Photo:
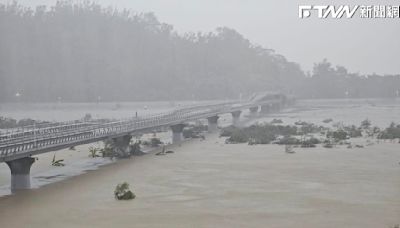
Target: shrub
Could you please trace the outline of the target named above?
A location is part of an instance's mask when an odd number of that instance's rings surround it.
[[[89,113],[85,114],[86,115],[82,118],[83,120],[83,121],[87,122],[92,120],[92,115]]]
[[[389,127],[379,133],[378,136],[379,139],[391,139],[400,138],[400,125],[396,125],[396,124],[392,122]]]
[[[152,147],[157,147],[162,144],[163,144],[161,140],[158,138],[154,138],[156,137],[152,138],[151,137],[150,144]]]
[[[207,131],[207,126],[203,125],[191,125],[189,126],[183,130],[183,137],[186,138],[202,138],[202,132]]]
[[[366,119],[362,121],[361,124],[361,128],[366,129],[370,127],[371,125],[371,121],[367,119]]]
[[[229,126],[224,128],[223,128],[220,134],[220,137],[230,137],[234,131],[238,130],[238,128],[234,126]]]
[[[15,119],[4,117],[0,117],[0,128],[15,128],[17,125],[17,121]]]
[[[237,130],[231,133],[231,135],[228,140],[229,142],[240,143],[244,143],[248,141],[249,139],[248,135],[246,134],[244,130],[238,129]]]
[[[284,137],[277,142],[277,144],[284,145],[296,145],[300,144],[300,140],[296,138],[287,136]]]
[[[325,148],[333,148],[333,144],[329,143],[326,143],[322,146]]]
[[[116,199],[121,200],[128,200],[136,198],[136,195],[129,189],[129,185],[127,182],[123,182],[123,183],[117,185],[114,191],[114,195]]]
[[[327,137],[331,137],[336,141],[344,140],[347,139],[348,134],[344,130],[340,129],[336,131],[332,131],[328,132]]]
[[[100,157],[97,153],[97,152],[101,151],[97,148],[91,147],[89,147],[89,157],[93,158]]]
[[[349,137],[354,138],[358,137],[362,137],[362,130],[358,128],[355,128],[357,127],[353,125],[349,127],[346,127],[345,129],[347,132],[349,136]]]
[[[280,119],[273,119],[271,122],[271,124],[279,124],[284,122]]]
[[[333,121],[333,119],[331,118],[327,118],[329,119],[325,119],[321,122],[325,123],[329,123]]]
[[[23,119],[19,120],[17,125],[21,127],[32,125],[33,125],[37,122],[35,120],[28,118],[27,119]]]

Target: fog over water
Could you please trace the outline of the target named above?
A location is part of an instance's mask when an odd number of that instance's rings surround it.
[[[95,171],[13,196],[0,198],[0,227],[41,227],[46,226],[69,227],[126,227],[126,224],[133,224],[137,227],[188,227],[194,225],[201,227],[289,227],[293,226],[314,227],[327,227],[328,223],[338,227],[379,227],[383,225],[389,227],[398,223],[400,205],[398,164],[399,156],[397,143],[383,142],[361,148],[347,149],[343,145],[330,149],[321,147],[313,148],[296,148],[296,153],[291,155],[284,152],[283,147],[278,145],[266,145],[250,146],[246,144],[225,144],[224,139],[215,135],[208,135],[205,141],[195,139],[168,148],[176,152],[166,156],[154,156],[154,153],[139,157],[119,161]],[[373,124],[383,124],[390,118],[397,117],[400,111],[399,102],[376,102],[374,106],[358,101],[307,102],[300,103],[301,110],[288,110],[280,114],[275,114],[263,120],[269,121],[273,118],[282,118],[285,124],[298,119],[321,123],[323,117],[332,117],[336,121],[358,124],[358,120],[352,116],[357,112],[360,118],[370,117]],[[42,173],[51,167],[49,163],[51,155],[39,155],[39,160],[33,170],[35,180],[52,182],[59,178],[51,176],[58,172],[57,167],[52,167],[53,171]],[[112,197],[113,186],[122,181],[128,181],[138,197],[130,202],[119,202]],[[57,156],[66,159],[67,166],[58,170],[67,170],[78,165],[87,152],[80,147],[74,152],[57,153]],[[0,165],[0,181],[9,172],[4,164]],[[362,138],[355,143],[364,143]],[[82,171],[91,168],[82,166]],[[71,171],[62,174],[71,175]]]

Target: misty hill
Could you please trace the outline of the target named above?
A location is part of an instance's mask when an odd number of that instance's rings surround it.
[[[304,76],[299,66],[270,50],[252,44],[233,29],[219,28],[214,32],[206,34],[197,33],[178,35],[170,25],[159,22],[152,13],[134,14],[126,10],[118,11],[112,8],[103,8],[96,3],[73,4],[69,2],[59,2],[50,9],[39,7],[34,11],[23,7],[15,3],[0,7],[0,73],[1,77],[0,88],[0,100],[5,101],[12,101],[18,91],[21,95],[21,99],[29,101],[53,101],[60,97],[64,100],[73,101],[95,101],[99,96],[104,100],[126,100],[238,98],[239,94],[270,89],[284,89],[282,81],[289,82]]]
[[[170,25],[161,22],[151,13],[133,13],[127,10],[117,10],[113,8],[105,8],[95,3],[88,2],[79,4],[60,1],[52,8],[38,7],[34,10],[22,6],[15,2],[0,7],[0,102],[25,101],[54,101],[58,100],[82,102],[109,101],[206,99],[238,98],[240,94],[246,95],[253,92],[271,90],[292,93],[301,97],[333,98],[346,97],[393,97],[395,87],[400,88],[399,76],[383,77],[378,76],[368,77],[348,73],[344,68],[334,68],[326,61],[315,65],[313,75],[306,76],[298,64],[289,61],[272,50],[253,44],[233,29],[223,27],[209,33],[189,33],[182,35],[177,34]],[[389,90],[384,86],[391,86]]]

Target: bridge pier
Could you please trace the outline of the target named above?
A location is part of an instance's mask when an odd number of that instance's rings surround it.
[[[123,157],[121,158],[128,157],[131,155],[130,152],[130,144],[132,137],[131,135],[124,135],[124,136],[112,139],[113,141],[113,150],[117,157]]]
[[[180,143],[183,139],[183,130],[185,126],[185,124],[176,124],[178,125],[174,125],[170,126],[170,127],[172,131],[172,143],[175,144]]]
[[[240,118],[240,114],[241,116],[242,111],[238,110],[239,111],[235,111],[231,113],[232,115],[232,122],[233,126],[239,126]]]
[[[30,169],[35,160],[35,158],[29,157],[24,157],[26,158],[22,158],[6,162],[9,167],[11,171],[11,191],[13,192],[17,190],[30,189],[31,187]]]
[[[250,112],[250,116],[251,118],[255,118],[257,116],[259,108],[260,107],[257,106],[249,108]]]
[[[208,122],[208,132],[213,133],[211,132],[216,132],[218,129],[218,118],[220,117],[216,116],[212,116],[207,118]]]

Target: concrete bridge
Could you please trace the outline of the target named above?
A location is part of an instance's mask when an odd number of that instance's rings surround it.
[[[126,151],[129,147],[129,145],[132,135],[151,131],[157,129],[168,127],[172,130],[172,143],[179,143],[183,138],[182,133],[186,123],[202,119],[208,119],[208,132],[216,131],[218,122],[219,115],[232,113],[233,124],[237,126],[242,111],[249,109],[250,113],[250,117],[256,117],[260,113],[265,114],[278,111],[286,105],[290,104],[291,100],[282,94],[269,94],[259,97],[255,97],[251,100],[246,102],[228,102],[184,108],[166,113],[162,113],[142,118],[137,117],[115,121],[93,121],[81,122],[75,121],[69,122],[55,123],[28,127],[19,132],[0,135],[0,162],[6,162],[11,171],[11,190],[30,189],[30,169],[35,160],[32,156],[75,146],[99,141],[112,139],[115,145],[122,151]]]

